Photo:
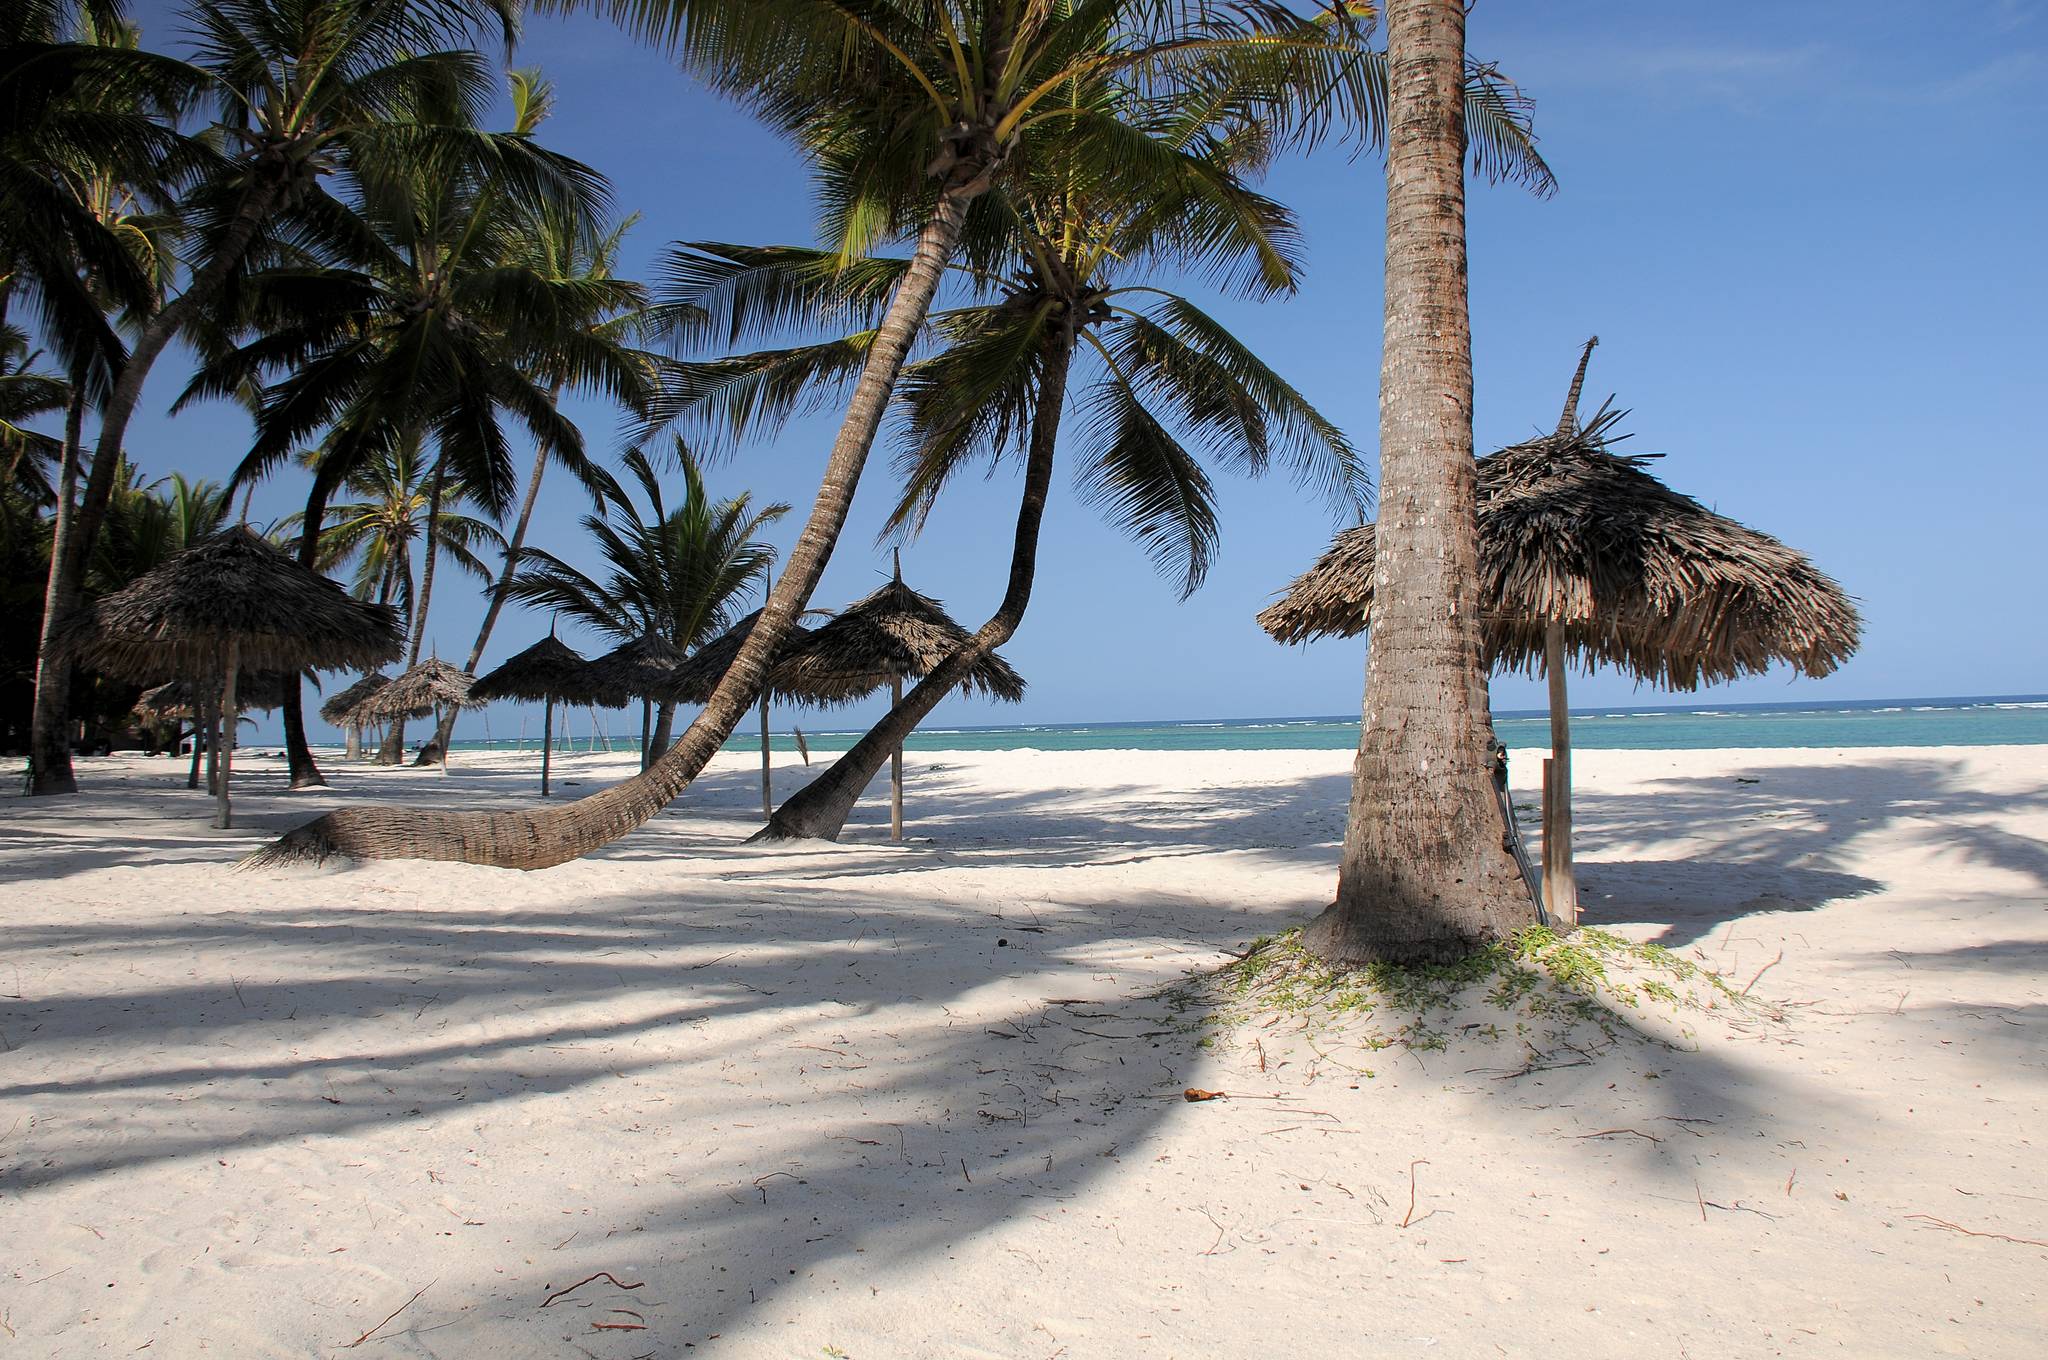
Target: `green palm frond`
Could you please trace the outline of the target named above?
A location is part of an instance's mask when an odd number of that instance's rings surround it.
[[[1200,464],[1146,406],[1130,382],[1110,364],[1106,376],[1095,384],[1080,404],[1083,427],[1077,482],[1082,501],[1101,510],[1113,524],[1134,537],[1161,573],[1177,579],[1178,592],[1184,599],[1200,586],[1212,562],[1220,538],[1214,488]]]

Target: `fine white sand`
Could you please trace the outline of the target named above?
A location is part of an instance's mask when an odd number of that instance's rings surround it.
[[[1205,1048],[1160,989],[1315,911],[1331,895],[1349,763],[1344,752],[911,754],[909,845],[887,845],[871,800],[841,846],[741,847],[759,812],[755,770],[729,755],[655,823],[582,862],[536,874],[404,862],[237,874],[232,861],[273,834],[345,800],[504,805],[535,797],[530,757],[468,757],[452,776],[339,765],[330,791],[286,795],[277,759],[238,760],[237,830],[219,833],[166,760],[85,760],[81,798],[0,803],[0,1356],[317,1356],[448,1357],[1110,1357],[2048,1355],[2048,995],[2048,747],[1829,751],[1581,752],[1577,809],[1589,920],[1703,963],[1780,1008],[1783,1023],[1699,1025],[1693,1047],[1625,1039],[1532,1067],[1510,1041],[1374,1053],[1369,1077],[1246,1029]],[[572,796],[626,772],[624,757],[558,763]],[[1528,803],[1538,761],[1520,754],[1516,797]],[[1186,1104],[1188,1085],[1237,1098]]]

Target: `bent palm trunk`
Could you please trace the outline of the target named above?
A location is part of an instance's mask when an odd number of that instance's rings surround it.
[[[1464,211],[1462,91],[1464,48],[1464,0],[1397,0],[1386,7],[1390,67],[1385,322],[1381,407],[1381,477],[1373,610],[1363,716],[1336,901],[1306,928],[1303,945],[1333,963],[1420,962],[1458,957],[1537,919],[1526,885],[1503,839],[1490,768],[1493,743],[1481,638]]]
[[[332,857],[442,859],[526,870],[543,868],[573,860],[631,831],[659,812],[693,781],[734,730],[765,682],[769,662],[813,593],[847,516],[852,497],[910,344],[921,327],[959,237],[968,203],[987,188],[988,163],[955,165],[919,238],[910,268],[889,303],[829,456],[814,507],[753,630],[702,711],[675,745],[632,779],[560,808],[489,812],[359,807],[339,809],[299,828],[250,858],[253,865]]]
[[[975,665],[1013,636],[1026,611],[1034,583],[1037,546],[1054,464],[1055,447],[1074,341],[1070,330],[1048,357],[1036,408],[1006,593],[996,612],[970,639],[896,702],[885,716],[821,776],[787,800],[752,840],[815,838],[837,841],[859,796],[912,731],[969,675]]]

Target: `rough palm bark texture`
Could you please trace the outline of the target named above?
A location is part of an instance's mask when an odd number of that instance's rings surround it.
[[[636,777],[563,807],[505,812],[465,812],[417,808],[356,807],[339,809],[293,831],[250,858],[251,865],[321,859],[336,855],[365,859],[403,858],[454,861],[531,870],[567,862],[624,835],[651,818],[686,788],[734,730],[765,682],[770,658],[807,604],[843,527],[852,497],[909,346],[923,322],[960,234],[968,203],[987,187],[990,162],[955,164],[918,239],[912,262],[881,323],[827,462],[813,509],[758,622],[704,708],[679,741]]]
[[[1058,429],[1076,336],[1071,324],[1062,330],[1047,359],[1036,407],[1006,593],[997,610],[964,647],[958,648],[896,703],[886,715],[820,777],[786,801],[753,840],[815,838],[837,841],[862,791],[936,705],[963,682],[979,662],[1011,638],[1025,616],[1034,582],[1037,546],[1052,475]]]
[[[184,293],[144,324],[102,407],[95,451],[84,491],[60,551],[53,547],[45,600],[43,646],[46,651],[51,634],[80,604],[91,549],[111,499],[116,472],[122,460],[126,428],[135,412],[152,364],[191,318],[210,305],[247,252],[263,222],[282,199],[284,182],[266,180],[248,193],[210,262],[196,273]],[[68,729],[71,669],[70,665],[39,666],[31,732],[29,794],[76,793],[77,787],[71,763]]]
[[[1507,847],[1491,780],[1492,735],[1480,630],[1471,361],[1465,253],[1462,102],[1465,18],[1462,0],[1395,0],[1386,7],[1390,71],[1385,317],[1381,396],[1381,475],[1374,600],[1363,722],[1336,901],[1306,929],[1303,945],[1337,964],[1453,959],[1536,919],[1534,906]]]

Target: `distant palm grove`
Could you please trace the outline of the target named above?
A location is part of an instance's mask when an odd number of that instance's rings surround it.
[[[612,697],[644,706],[643,771],[589,797],[503,812],[344,806],[286,835],[267,860],[410,856],[542,869],[622,836],[677,797],[774,682],[863,480],[892,479],[890,533],[912,538],[961,472],[1013,477],[1016,517],[989,535],[1009,565],[1005,593],[838,764],[774,812],[767,834],[837,837],[857,796],[910,731],[1025,625],[1054,476],[1141,546],[1183,596],[1199,588],[1215,552],[1225,479],[1278,470],[1348,523],[1367,516],[1376,493],[1367,455],[1209,309],[1213,296],[1284,300],[1304,264],[1294,213],[1259,188],[1277,157],[1323,153],[1336,173],[1369,173],[1360,147],[1392,158],[1385,412],[1435,410],[1461,379],[1406,345],[1464,346],[1464,436],[1386,463],[1384,496],[1466,478],[1462,516],[1431,532],[1470,535],[1469,334],[1464,325],[1462,192],[1466,171],[1551,192],[1519,91],[1465,54],[1460,0],[1290,5],[1237,0],[542,0],[613,20],[783,137],[811,172],[815,211],[790,242],[707,242],[686,222],[642,221],[599,171],[547,145],[554,92],[543,69],[521,64],[518,0],[185,0],[163,32],[138,33],[120,0],[9,0],[0,19],[0,524],[0,750],[21,754],[29,794],[79,793],[78,752],[177,743],[186,730],[167,704],[137,706],[154,684],[219,685],[221,676],[104,674],[65,648],[66,624],[195,544],[245,523],[256,484],[283,484],[300,510],[255,529],[298,563],[397,613],[402,669],[420,662],[436,596],[481,589],[489,602],[473,643],[439,657],[473,675],[562,625],[680,661],[752,618],[701,705],[652,683]],[[1347,883],[1379,883],[1371,912],[1434,911],[1429,868],[1511,900],[1449,909],[1435,928],[1330,935],[1332,956],[1431,956],[1534,918],[1491,831],[1491,732],[1481,711],[1411,731],[1451,745],[1477,820],[1435,835],[1416,809],[1453,805],[1438,787],[1404,793],[1396,759],[1347,843]],[[236,402],[252,416],[255,436],[224,485],[130,458],[127,435],[153,371],[178,365],[173,408]],[[815,503],[794,508],[708,494],[696,449],[762,448],[794,414],[843,411],[830,449],[779,453],[817,459]],[[293,787],[324,782],[305,711],[321,697],[287,674],[276,687]],[[583,542],[534,541],[542,485],[588,499]],[[667,242],[651,278],[621,276],[628,232]],[[565,418],[570,396],[611,404],[624,439]],[[1383,577],[1375,628],[1398,642],[1400,581]],[[460,690],[416,736],[446,753]],[[379,721],[383,759],[405,754],[404,713]],[[1406,877],[1362,875],[1360,854],[1421,865]],[[785,515],[799,530],[780,559],[758,536]],[[1438,651],[1476,669],[1478,644],[1461,634]]]

